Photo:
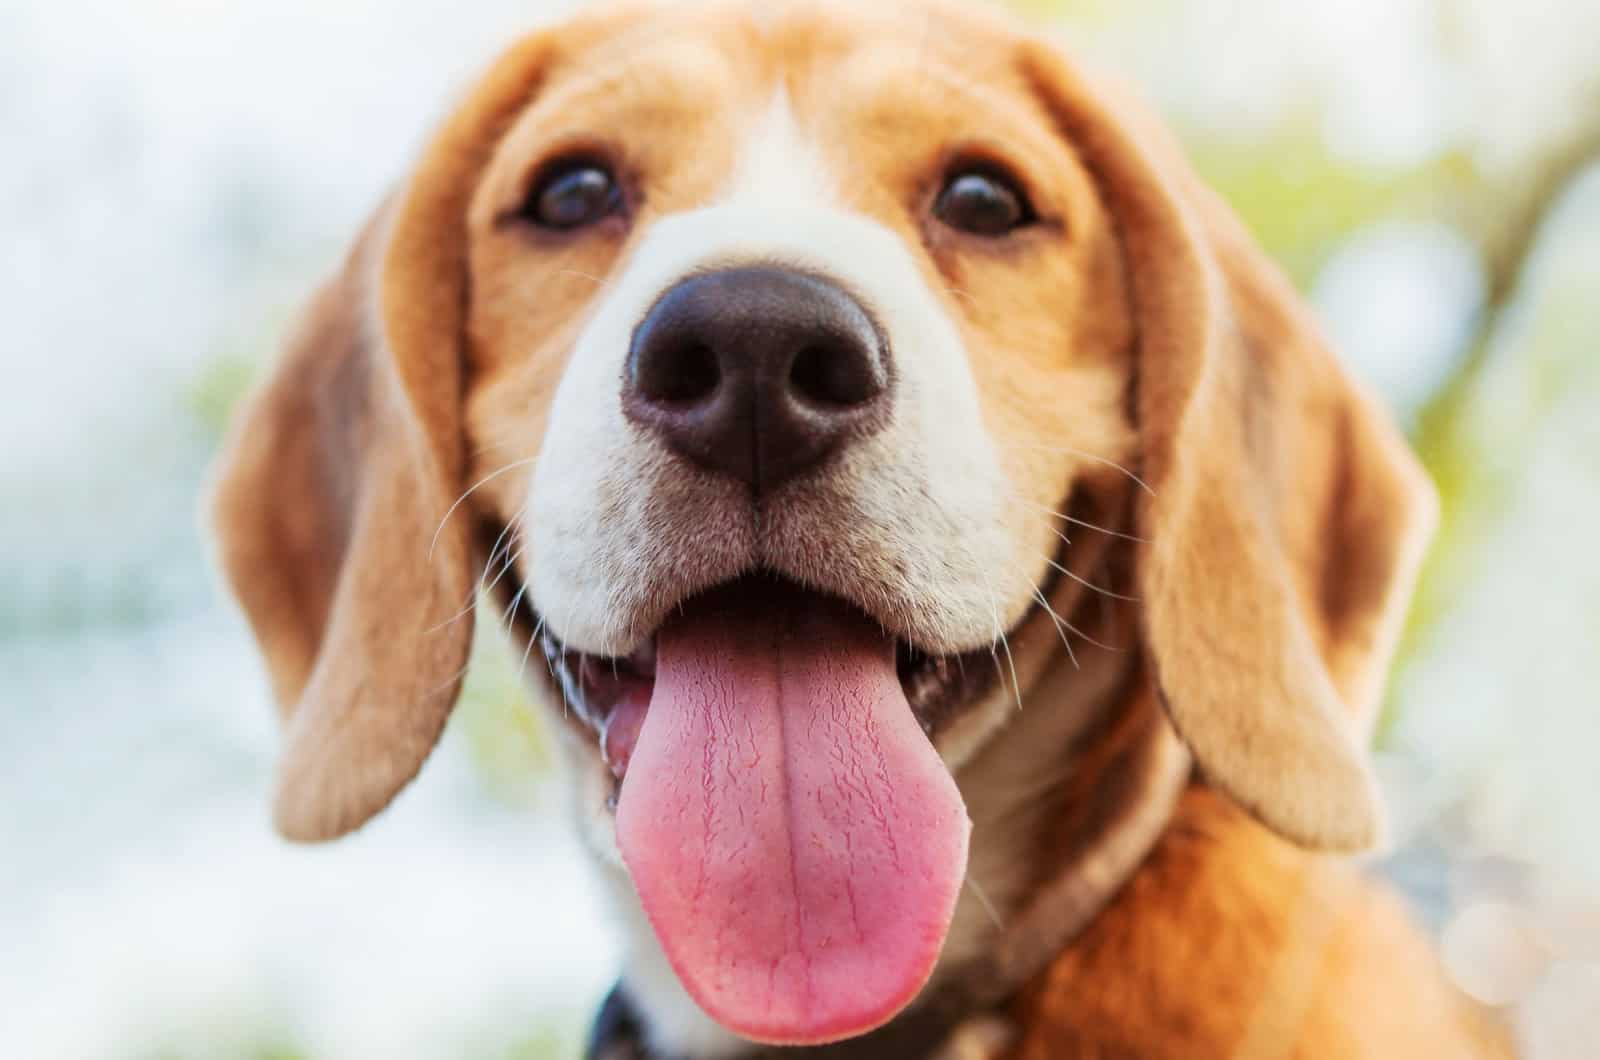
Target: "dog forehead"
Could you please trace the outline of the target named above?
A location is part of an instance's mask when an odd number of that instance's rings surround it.
[[[999,67],[1019,39],[1018,28],[1008,16],[982,5],[944,0],[875,0],[870,4],[832,0],[638,0],[600,5],[554,31],[561,44],[554,52],[546,81],[548,92],[601,85],[616,93],[673,92],[678,86],[719,90],[694,94],[694,102],[711,109],[732,102],[727,93],[765,98],[773,87],[791,86],[797,99],[804,94],[800,86],[833,89],[821,95],[843,102],[851,94],[924,73],[969,74],[975,69]],[[668,78],[664,86],[652,74]]]
[[[879,213],[857,193],[876,182],[896,189],[933,163],[928,154],[946,143],[995,141],[1027,149],[1039,141],[1044,127],[1013,61],[1016,35],[1007,22],[941,3],[838,4],[827,0],[799,0],[775,5],[712,2],[629,5],[598,17],[589,15],[556,32],[561,39],[530,101],[495,153],[504,164],[491,168],[486,184],[503,186],[496,199],[520,187],[540,144],[599,143],[616,149],[648,183],[648,211],[669,213],[708,204],[734,191],[765,191],[773,205],[787,188],[801,201],[850,199],[856,208]]]

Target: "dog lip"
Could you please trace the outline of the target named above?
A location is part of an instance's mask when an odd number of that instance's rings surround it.
[[[656,633],[644,637],[626,654],[609,656],[573,649],[551,630],[527,593],[513,595],[507,620],[531,645],[537,644],[546,660],[549,680],[561,696],[565,713],[576,719],[596,742],[596,748],[620,784],[631,740],[607,738],[614,713],[627,696],[643,697],[646,704],[655,674]],[[904,637],[895,637],[897,675],[915,718],[932,741],[974,704],[994,690],[1004,679],[995,641],[963,651],[944,653],[932,652]],[[1038,594],[1049,600],[1060,580],[1066,552],[1064,545]],[[1010,637],[1044,609],[1040,602],[1035,602],[1005,635]],[[767,578],[793,583],[779,572],[751,571],[729,580]]]
[[[571,649],[543,623],[534,607],[525,600],[519,603],[520,619],[532,629],[548,665],[550,679],[562,696],[564,706],[596,742],[596,747],[619,785],[625,774],[631,746],[654,683],[656,638],[653,633],[626,655],[604,656]],[[930,739],[934,739],[965,710],[1000,684],[1000,672],[990,644],[954,654],[934,654],[903,638],[895,638],[897,676],[916,719]],[[1036,604],[1019,621],[1017,629],[1028,621],[1040,605]],[[612,729],[620,714],[627,731]]]

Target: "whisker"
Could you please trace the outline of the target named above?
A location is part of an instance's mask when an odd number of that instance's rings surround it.
[[[1087,589],[1109,598],[1132,603],[1138,603],[1140,598],[1119,593],[1094,584],[1074,572],[1050,556],[1041,553],[1049,565],[1059,573]]]
[[[1062,620],[1037,586],[1033,586],[1033,594],[1051,619],[1060,638],[1069,655],[1069,659],[1076,670],[1081,670],[1081,665],[1067,635],[1067,629],[1071,628],[1070,624]]]
[[[990,599],[991,614],[995,632],[995,640],[991,641],[991,653],[998,671],[1000,667],[999,649],[1003,648],[1006,656],[1017,707],[1020,712],[1023,708],[1020,685],[1008,639],[1004,631],[992,580],[985,573],[984,580],[987,595]],[[1001,674],[1003,679],[1005,673],[1002,669]]]
[[[1150,544],[1148,540],[1137,535],[1104,527],[1063,513],[1055,512],[1054,514],[1068,523],[1124,540],[1140,544]]]
[[[1004,931],[1005,927],[998,913],[997,909],[969,870],[964,880],[991,921],[998,930]]]
[[[1070,633],[1093,646],[1112,653],[1118,653],[1121,649],[1106,643],[1086,633],[1064,618],[1043,598],[1036,585],[1035,593],[1058,628],[1064,627]]]
[[[1078,659],[1063,630],[1094,646],[1106,651],[1116,653],[1121,650],[1089,635],[1061,616],[1053,607],[1043,593],[1039,585],[1028,577],[1025,571],[1021,571],[1023,581],[1030,586],[1033,596],[1046,612],[1062,638],[1075,668],[1081,669]]]
[[[1021,447],[1037,450],[1078,456],[1083,459],[1114,469],[1122,473],[1152,497],[1156,496],[1156,491],[1147,482],[1131,469],[1116,461],[1074,447],[1031,443],[1020,443]]]
[[[476,588],[470,591],[467,599],[459,610],[451,617],[424,631],[427,634],[431,635],[459,621],[474,610],[480,595],[487,595],[504,575],[506,571],[523,552],[519,549],[515,555],[510,554],[509,549],[514,546],[518,536],[513,534],[512,540],[505,545],[508,550],[506,560],[495,580],[486,587],[483,580],[488,577],[488,572],[495,562],[495,557],[501,553],[500,542],[518,525],[514,519],[501,533],[492,549]]]
[[[544,621],[541,617],[530,634],[518,670],[518,682],[526,682],[526,669],[532,650],[542,633]],[[552,666],[552,677],[554,677]]]
[[[1046,522],[1047,528],[1065,545],[1069,547],[1073,545],[1072,539],[1053,524],[1053,519]],[[1051,512],[1052,516],[1057,513]]]
[[[512,561],[511,553],[518,539],[518,520],[514,518],[508,522],[494,542],[479,580],[479,588],[480,594],[494,588],[493,584],[485,586],[484,581],[488,576],[488,572],[495,565],[497,557],[502,556],[502,543],[504,543],[504,554],[507,563]],[[506,566],[502,565],[501,574],[503,575]]]
[[[495,557],[499,552],[502,544],[514,531],[518,525],[519,519],[515,517],[506,523],[492,545],[487,566],[492,563]]]
[[[563,718],[570,716],[572,705],[568,692],[567,683],[557,671],[555,660],[541,650],[552,683],[556,688],[562,699]],[[540,638],[545,622],[542,615],[530,634],[518,668],[518,683],[527,683],[526,670],[533,648]]]
[[[468,598],[459,610],[449,618],[442,621],[424,631],[424,635],[431,635],[439,632],[461,620],[474,611],[477,603],[477,594],[475,590],[469,590]]]
[[[1078,526],[1114,537],[1140,544],[1149,544],[1148,540],[1139,536],[1101,526],[1037,503],[1013,491],[1016,500],[1054,518],[1058,518],[1070,524]]]
[[[464,679],[471,665],[470,652],[469,658],[455,673],[423,695],[423,699],[429,699],[445,693]]]
[[[511,634],[516,615],[529,586],[523,584],[509,602],[503,613],[501,625],[507,636]]]
[[[520,467],[528,466],[536,462],[537,457],[529,457],[506,465],[487,476],[467,489],[448,509],[435,532],[429,546],[428,559],[431,564],[438,540],[445,526],[456,511],[476,490],[505,474]]]
[[[443,630],[464,618],[473,611],[476,603],[475,594],[469,594],[469,599],[465,605],[452,616],[423,631],[424,635],[430,636]]]
[[[506,574],[513,570],[517,562],[526,552],[525,547],[508,548],[504,561],[494,579],[488,585],[483,587],[483,591],[486,595],[493,591]]]
[[[1015,699],[1019,713],[1023,708],[1022,699],[1020,691],[1020,683],[1016,669],[1014,657],[1010,648],[1007,635],[1002,631],[999,636],[1000,644],[1004,651],[1006,657]]]

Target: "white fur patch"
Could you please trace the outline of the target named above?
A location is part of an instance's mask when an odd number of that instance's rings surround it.
[[[799,128],[786,91],[780,89],[747,139],[738,159],[733,178],[722,199],[724,203],[783,210],[801,205],[828,206],[838,201],[834,180],[821,156]]]
[[[574,649],[602,655],[624,655],[652,633],[684,598],[761,565],[855,601],[890,631],[933,652],[956,652],[986,646],[1031,604],[1028,570],[1038,562],[1027,543],[1013,539],[1003,515],[1013,496],[979,412],[976,388],[960,334],[902,239],[876,220],[841,208],[833,179],[780,93],[752,127],[728,184],[714,204],[656,221],[578,339],[556,396],[528,502],[530,592],[549,629]],[[685,277],[705,270],[753,263],[786,265],[834,280],[857,297],[884,331],[894,363],[894,405],[886,427],[846,450],[826,472],[794,480],[755,512],[744,485],[689,466],[624,416],[620,391],[633,332],[659,297]],[[616,858],[612,822],[598,783],[584,786],[596,799],[584,822],[633,934],[626,984],[664,1053],[715,1057],[730,1053],[738,1043],[699,1012],[672,974]],[[594,755],[580,769],[599,769]]]

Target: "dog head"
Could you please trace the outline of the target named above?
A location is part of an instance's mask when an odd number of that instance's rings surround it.
[[[1039,675],[1095,649],[1060,601],[1096,589],[1136,616],[1136,658],[1205,776],[1272,829],[1308,847],[1356,851],[1377,837],[1381,815],[1362,748],[1431,519],[1431,492],[1395,429],[1341,372],[1292,291],[1157,129],[1050,49],[996,18],[944,4],[815,3],[648,4],[609,8],[528,38],[502,57],[451,116],[311,308],[279,367],[242,414],[220,466],[213,504],[223,564],[261,644],[288,729],[276,821],[291,838],[326,840],[362,825],[417,773],[447,721],[469,653],[474,595],[487,587],[541,658],[535,685],[558,709],[597,848],[628,874],[674,972],[703,1009],[744,1037],[791,1044],[857,1035],[895,1016],[928,980],[954,906],[970,836],[955,775],[1023,707],[1040,711]]]

